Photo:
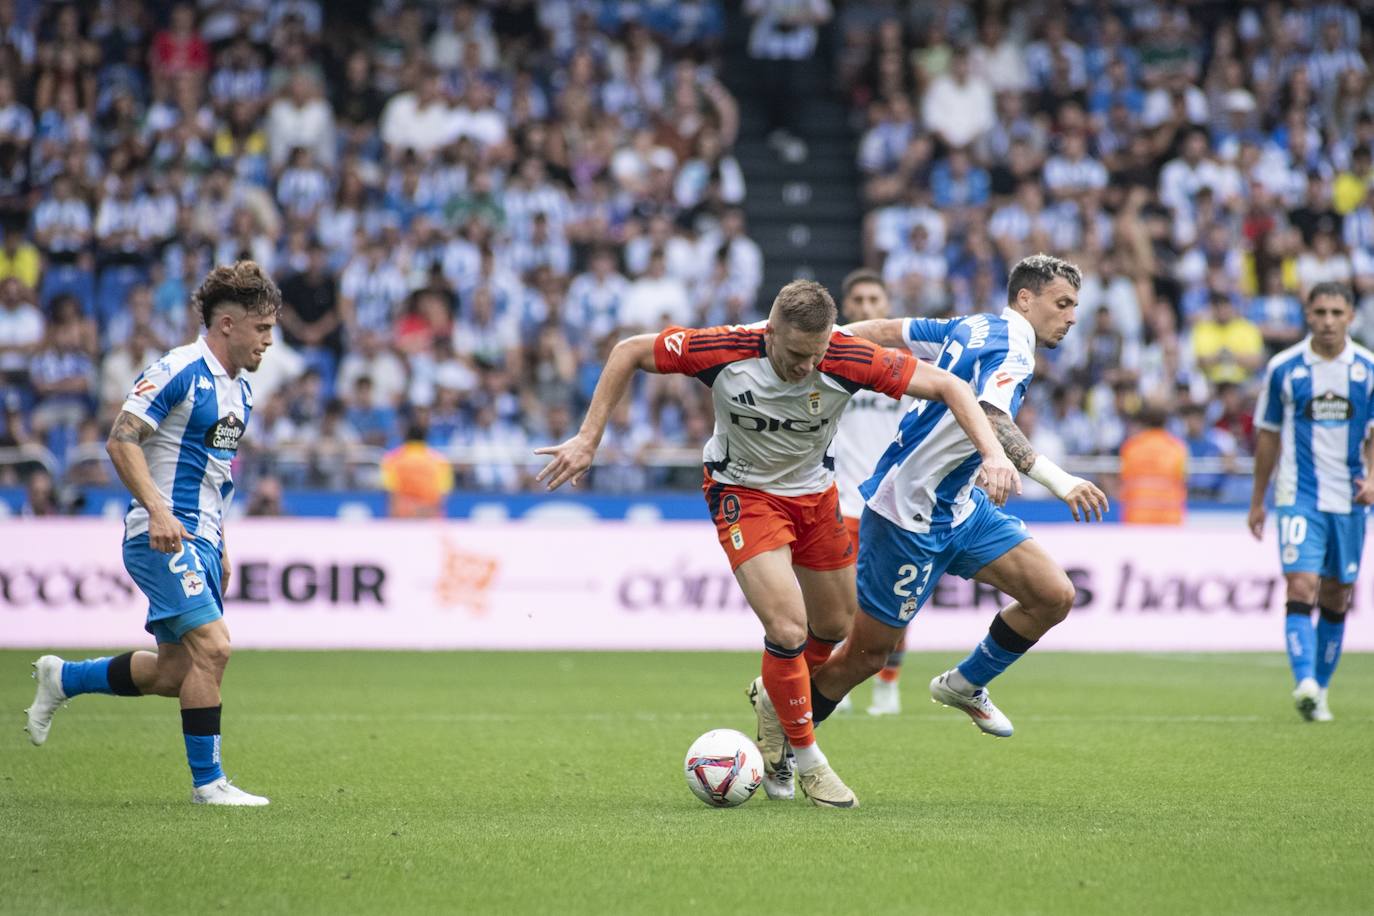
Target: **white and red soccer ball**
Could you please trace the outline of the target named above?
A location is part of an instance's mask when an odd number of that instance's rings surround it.
[[[733,729],[716,729],[702,735],[689,747],[684,764],[685,776],[689,787],[698,798],[712,807],[733,807],[743,804],[752,796],[762,782],[763,774],[763,761],[760,751],[746,735]]]

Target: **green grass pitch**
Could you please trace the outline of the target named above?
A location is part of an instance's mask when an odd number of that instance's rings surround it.
[[[924,685],[954,654],[908,654],[902,717],[838,716],[821,729],[822,746],[863,804],[844,813],[757,797],[740,809],[710,810],[688,792],[680,766],[688,744],[709,727],[753,728],[744,689],[758,660],[745,654],[239,653],[228,668],[225,711],[227,772],[247,789],[273,797],[266,810],[193,809],[174,701],[84,696],[58,713],[48,745],[34,749],[21,731],[32,652],[0,652],[0,775],[0,911],[19,913],[689,912],[892,913],[1370,913],[1374,907],[1374,655],[1346,657],[1332,693],[1334,724],[1302,724],[1291,707],[1282,654],[1204,656],[1035,654],[996,683],[995,697],[1018,727],[1010,741],[983,737],[962,714],[929,704]]]

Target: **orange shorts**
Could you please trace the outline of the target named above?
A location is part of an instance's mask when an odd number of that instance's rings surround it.
[[[843,520],[857,555],[859,545],[860,517],[843,516]]]
[[[840,513],[837,489],[833,485],[823,493],[794,497],[777,496],[760,490],[718,483],[707,476],[703,488],[720,541],[733,570],[752,557],[791,544],[793,565],[821,571],[844,568],[856,563],[857,547]]]

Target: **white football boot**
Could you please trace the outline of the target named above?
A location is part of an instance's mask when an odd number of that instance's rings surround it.
[[[47,738],[55,711],[68,701],[62,688],[61,675],[63,660],[55,655],[43,655],[32,664],[33,670],[32,676],[37,682],[35,697],[31,706],[26,710],[27,716],[26,730],[32,743],[37,746],[43,745]]]
[[[751,683],[746,693],[756,712],[757,726],[757,743],[764,760],[764,787],[769,800],[787,800],[795,797],[794,769],[788,751],[786,737],[775,709],[759,676]]]
[[[859,807],[859,802],[854,792],[845,785],[835,773],[828,763],[822,764],[800,772],[799,779],[803,791],[812,804],[821,807],[849,809]]]
[[[1291,695],[1300,716],[1307,721],[1315,721],[1321,691],[1315,679],[1309,677],[1302,680],[1293,691]]]
[[[222,777],[203,786],[192,788],[191,803],[199,805],[235,806],[246,806],[250,807],[265,806],[271,802],[268,798],[251,794],[236,787],[226,777]]]
[[[978,688],[971,694],[961,693],[948,683],[951,672],[947,671],[933,679],[930,684],[930,690],[933,701],[965,712],[980,729],[986,733],[998,737],[1010,737],[1013,733],[1012,723],[991,701],[985,688]]]
[[[869,716],[899,715],[901,711],[901,705],[899,689],[897,681],[884,681],[880,679],[875,679],[873,685],[872,700],[866,711]]]
[[[1327,696],[1327,688],[1320,688],[1316,706],[1313,712],[1312,721],[1319,722],[1332,722],[1334,718],[1329,708]]]

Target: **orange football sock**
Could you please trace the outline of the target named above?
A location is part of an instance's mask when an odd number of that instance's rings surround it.
[[[803,655],[810,673],[814,673],[831,655],[834,649],[841,640],[826,640],[817,636],[808,629],[808,638],[805,644]]]
[[[897,681],[900,673],[900,668],[904,657],[906,641],[904,632],[897,646],[889,655],[885,665],[878,675],[880,680],[890,683]]]
[[[810,678],[806,659],[802,655],[803,646],[793,650],[780,648],[769,644],[762,659],[762,678],[765,689],[778,714],[782,727],[794,749],[810,746],[815,743],[810,692]]]

